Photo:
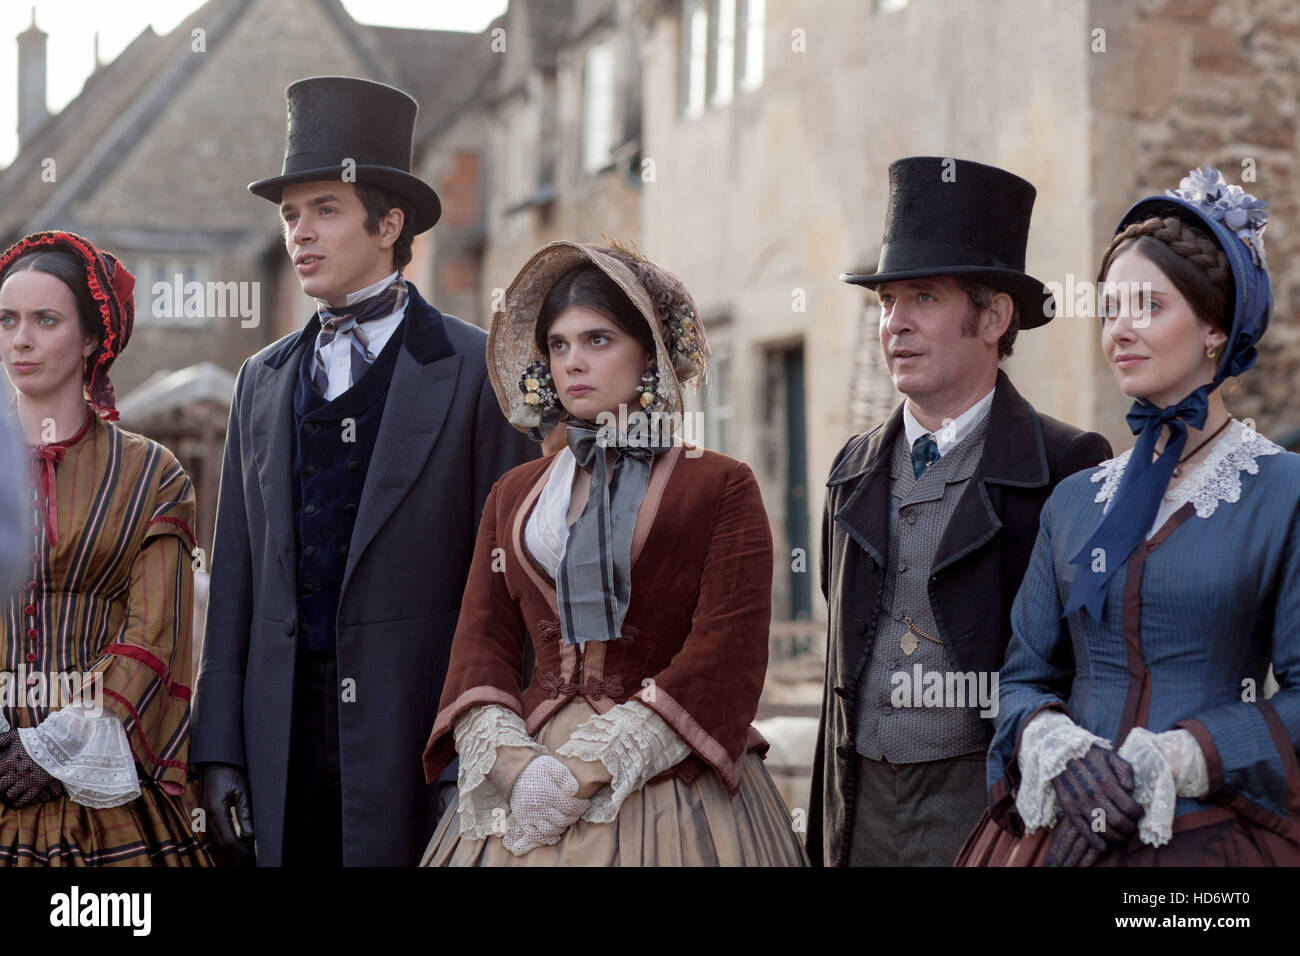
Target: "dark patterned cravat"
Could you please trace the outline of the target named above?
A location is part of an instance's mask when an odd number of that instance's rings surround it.
[[[915,478],[919,479],[929,466],[939,459],[937,444],[929,432],[917,439],[912,448],[911,455]]]
[[[391,315],[404,307],[407,295],[407,286],[400,274],[390,284],[374,295],[338,310],[320,308],[321,331],[316,352],[317,363],[313,376],[313,385],[322,398],[327,394],[329,381],[323,350],[340,334],[350,334],[352,341],[349,388],[361,378],[377,357],[369,351],[368,338],[363,327],[366,322]]]

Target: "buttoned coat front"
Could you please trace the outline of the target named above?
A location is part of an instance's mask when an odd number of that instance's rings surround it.
[[[511,427],[502,415],[486,374],[486,332],[430,306],[410,282],[407,313],[396,334],[403,337],[358,509],[340,590],[335,641],[339,682],[352,681],[339,709],[344,865],[415,865],[437,824],[437,787],[425,784],[420,760],[446,670],[478,525],[489,489],[504,471],[539,454],[538,446]],[[303,349],[312,347],[321,324],[315,316],[300,333],[283,338],[245,361],[237,376],[219,492],[205,637],[194,705],[191,763],[222,762],[244,767],[250,786],[259,865],[279,865],[282,857],[298,622],[292,465],[294,417],[292,399]]]
[[[998,371],[982,455],[940,540],[930,572],[929,595],[940,636],[961,671],[991,674],[999,670],[1010,636],[1010,610],[1033,548],[1041,507],[1056,484],[1071,473],[1094,466],[1111,455],[1106,439],[1038,413],[1015,389],[1006,373]],[[890,462],[894,445],[904,425],[901,403],[885,423],[850,440],[836,456],[828,481],[822,532],[821,588],[828,601],[828,632],[825,686],[813,769],[807,847],[813,865],[847,865],[852,828],[856,770],[857,687],[874,640],[889,557]]]

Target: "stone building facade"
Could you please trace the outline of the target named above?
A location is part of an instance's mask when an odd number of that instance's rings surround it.
[[[0,174],[0,244],[7,245],[32,230],[61,229],[75,232],[119,256],[136,276],[136,323],[130,346],[113,368],[113,381],[121,398],[161,370],[179,370],[205,359],[232,373],[250,355],[278,337],[301,327],[315,307],[301,292],[282,245],[275,206],[247,193],[247,183],[279,171],[284,151],[285,87],[296,79],[325,72],[368,77],[403,87],[427,103],[456,85],[441,69],[468,38],[464,33],[367,27],[354,22],[338,0],[210,0],[164,37],[147,28],[113,62],[97,67],[78,96],[59,113],[26,123],[18,155]],[[32,27],[20,43],[20,73],[40,90],[29,98],[44,101],[44,32]],[[192,476],[215,476],[224,434],[175,449]],[[258,304],[257,319],[240,317],[227,296],[232,290],[246,305]],[[211,507],[199,519],[196,535],[206,547],[212,531]],[[193,281],[203,285],[202,308],[185,309]],[[168,302],[154,287],[175,288],[179,276],[182,295]],[[211,502],[212,489],[200,489],[200,501]]]
[[[336,0],[211,0],[165,38],[146,30],[117,60],[98,69],[74,103],[45,121],[29,111],[22,152],[0,176],[0,242],[44,226],[75,229],[123,254],[146,288],[173,277],[260,282],[262,322],[248,330],[235,319],[142,321],[115,378],[124,393],[156,371],[206,358],[227,369],[311,314],[280,245],[273,208],[243,191],[246,183],[279,168],[283,141],[283,87],[294,78],[328,70],[394,82],[420,99],[415,167],[444,198],[444,219],[417,241],[409,274],[427,297],[447,312],[486,326],[495,298],[535,249],[556,238],[626,238],[683,278],[700,306],[716,356],[712,389],[689,399],[704,416],[704,443],[749,462],[760,479],[781,559],[774,587],[778,620],[821,619],[825,609],[815,581],[824,476],[843,441],[886,417],[899,399],[883,369],[872,297],[837,276],[875,267],[892,160],[906,155],[958,156],[1007,167],[1038,186],[1027,267],[1045,281],[1089,280],[1120,214],[1134,199],[1173,185],[1190,167],[1211,164],[1270,203],[1269,256],[1278,304],[1257,368],[1227,393],[1230,408],[1279,440],[1300,427],[1297,234],[1297,96],[1300,86],[1300,8],[1290,0],[990,0],[517,0],[480,35],[361,27]],[[1101,356],[1094,319],[1066,315],[1021,336],[1004,367],[1041,411],[1105,433],[1118,451],[1130,444],[1123,401]],[[57,183],[39,177],[46,156],[58,161]]]

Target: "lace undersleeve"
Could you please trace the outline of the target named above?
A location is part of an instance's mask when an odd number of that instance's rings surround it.
[[[1053,709],[1038,713],[1023,729],[1017,758],[1021,779],[1016,799],[1017,810],[1023,821],[1027,832],[1054,825],[1060,814],[1060,808],[1052,782],[1072,759],[1082,758],[1094,744],[1111,750],[1111,743],[1080,727],[1065,714]]]
[[[1157,516],[1146,536],[1151,538],[1170,516],[1189,500],[1193,503],[1198,518],[1209,518],[1221,502],[1236,503],[1241,497],[1241,473],[1258,474],[1257,458],[1281,453],[1283,448],[1235,419],[1216,441],[1203,461],[1184,479],[1164,494]],[[1093,500],[1098,503],[1105,503],[1107,511],[1121,481],[1133,448],[1114,458],[1102,462],[1090,477],[1091,481],[1102,485]]]
[[[647,781],[676,765],[691,753],[690,748],[659,715],[639,701],[631,700],[613,707],[607,713],[594,715],[576,728],[567,742],[557,749],[556,754],[591,762],[600,761],[612,776],[611,783],[603,787],[590,798],[591,804],[581,819],[599,824],[614,821],[626,797],[643,787]]]
[[[19,739],[32,760],[63,784],[71,801],[93,809],[104,809],[127,803],[141,795],[135,764],[128,739],[119,719],[111,714],[93,715],[85,704],[67,706],[51,714],[35,728],[18,728]]]
[[[453,732],[459,759],[458,782],[458,816],[462,835],[471,838],[482,838],[491,834],[502,835],[519,825],[510,810],[509,793],[502,793],[490,777],[500,747],[507,746],[525,748],[539,755],[547,753],[546,749],[527,734],[523,719],[507,708],[497,705],[486,705],[471,708],[456,719]]]
[[[1154,734],[1144,728],[1133,727],[1117,754],[1133,766],[1135,782],[1133,797],[1146,811],[1139,823],[1139,834],[1141,841],[1154,847],[1163,845],[1171,841],[1176,797],[1201,797],[1208,793],[1208,768],[1203,752],[1190,731],[1180,729]]]

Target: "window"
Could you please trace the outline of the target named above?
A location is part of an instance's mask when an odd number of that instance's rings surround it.
[[[528,110],[521,104],[515,104],[507,116],[506,125],[505,173],[506,177],[505,194],[509,205],[519,204],[529,197],[536,185],[532,175],[534,168],[532,163],[533,147],[528,131]]]
[[[136,324],[142,326],[199,327],[208,326],[210,318],[207,314],[207,276],[201,262],[194,259],[180,259],[160,254],[150,256],[131,256],[137,280],[134,291]]]
[[[757,89],[762,83],[764,67],[764,56],[765,0],[743,0],[745,12],[744,17],[744,35],[741,50],[742,67],[740,81],[740,89],[747,91]]]
[[[731,361],[730,347],[718,344],[710,358],[711,376],[705,434],[705,446],[713,450],[727,453],[732,441],[730,425],[734,416],[732,404]]]
[[[735,43],[736,11],[736,0],[717,0],[717,15],[718,15],[713,96],[712,101],[714,105],[725,105],[733,99],[735,84],[736,54]]]
[[[589,47],[586,56],[584,133],[583,150],[583,169],[588,174],[597,172],[609,165],[614,142],[615,84],[615,62],[613,41],[608,41]]]
[[[750,91],[760,88],[763,79],[766,8],[766,0],[682,0],[682,47],[681,70],[683,116],[690,118],[701,116],[707,106],[725,106],[733,101],[737,90]]]
[[[708,17],[704,0],[688,0],[685,4],[684,29],[684,56],[685,70],[684,87],[685,91],[684,112],[688,117],[695,117],[704,113],[708,57]]]

